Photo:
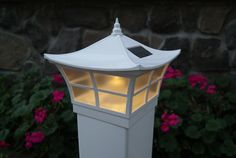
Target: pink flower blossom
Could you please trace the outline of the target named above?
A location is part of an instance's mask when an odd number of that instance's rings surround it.
[[[181,121],[180,117],[178,115],[174,114],[169,114],[166,112],[164,112],[161,117],[161,119],[162,123],[160,128],[162,132],[166,133],[167,132],[170,130],[170,127],[177,126]]]
[[[39,123],[39,124],[44,122],[44,121],[47,117],[47,109],[43,108],[44,107],[40,107],[35,110],[34,118],[37,123]]]
[[[206,77],[201,74],[193,74],[188,77],[189,84],[190,82],[191,87],[195,87],[197,84],[201,90],[204,90],[206,87],[208,83],[208,79]]]
[[[40,143],[44,140],[45,136],[44,133],[39,131],[40,132],[32,132],[30,136],[30,142],[35,143]]]
[[[64,82],[64,81],[61,75],[59,74],[55,74],[51,77],[53,78],[52,81],[52,82],[59,83],[60,84]]]
[[[25,139],[25,143],[26,141],[25,147],[28,149],[30,149],[33,145],[34,144],[40,143],[44,140],[45,136],[43,132],[37,131],[39,132],[35,132],[27,133]]]
[[[180,122],[180,117],[178,115],[174,114],[170,114],[168,117],[168,121],[167,122],[169,126],[175,126],[179,124]]]
[[[30,142],[26,142],[25,147],[26,148],[28,149],[32,148],[33,144]]]
[[[175,72],[175,77],[182,77],[183,75],[182,71],[178,69],[176,69]]]
[[[2,140],[0,140],[0,149],[5,148],[6,148],[11,144],[9,144]]]
[[[161,116],[161,120],[164,122],[168,121],[168,116],[170,115],[166,113],[168,112],[164,112]]]
[[[63,93],[65,92],[61,91],[56,90],[53,92],[53,96],[52,101],[55,103],[59,102],[63,99],[65,94]]]
[[[182,72],[178,69],[174,69],[170,66],[169,66],[166,71],[165,76],[164,74],[164,79],[175,78],[183,76]]]
[[[163,133],[165,133],[169,132],[170,128],[168,124],[164,122],[165,123],[162,123],[160,128]]]
[[[207,88],[206,93],[209,94],[215,94],[216,92],[216,86],[214,85],[209,85]]]

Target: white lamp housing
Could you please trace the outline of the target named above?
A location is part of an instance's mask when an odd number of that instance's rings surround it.
[[[74,112],[77,113],[80,158],[151,158],[152,152],[153,129],[155,108],[163,76],[170,62],[179,55],[180,50],[167,51],[157,50],[146,46],[122,34],[118,20],[117,18],[111,35],[95,43],[90,46],[78,51],[66,54],[55,55],[51,54],[45,54],[44,57],[53,63],[55,63],[66,81],[70,94]]]

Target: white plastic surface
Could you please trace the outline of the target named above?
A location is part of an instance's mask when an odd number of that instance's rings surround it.
[[[157,68],[171,61],[179,55],[180,50],[165,51],[153,49],[138,42],[122,34],[121,30],[119,26],[118,19],[114,25],[113,33],[105,38],[81,50],[70,53],[64,54],[44,54],[44,57],[50,61],[55,63],[77,68],[105,71],[124,71],[145,70]],[[136,56],[128,50],[129,47],[141,46],[153,54],[146,57],[140,58]]]
[[[153,131],[154,117],[155,107],[149,110],[146,114],[134,123],[132,127],[126,128],[112,124],[93,118],[85,116],[86,115],[77,114],[78,123],[78,127],[79,145],[80,158],[151,158],[152,156]]]

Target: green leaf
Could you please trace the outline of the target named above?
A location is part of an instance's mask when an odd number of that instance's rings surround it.
[[[22,123],[24,124],[21,124],[19,128],[17,128],[14,134],[15,139],[16,138],[20,138],[25,135],[26,131],[30,128],[30,124],[26,122]]]
[[[173,152],[178,149],[178,143],[176,139],[173,135],[165,134],[167,135],[164,135],[160,136],[159,142],[160,146],[160,147],[164,148],[167,152]]]
[[[53,134],[58,128],[57,120],[56,119],[54,115],[52,114],[50,114],[47,118],[43,124],[42,128],[43,128],[44,133],[47,135]]]
[[[214,78],[216,79],[216,85],[219,87],[224,88],[230,85],[230,80],[229,76],[221,76],[223,77],[218,76]]]
[[[211,131],[217,131],[223,129],[226,125],[226,124],[223,120],[219,119],[210,119],[212,120],[208,120],[206,124],[206,130]]]
[[[236,123],[236,117],[233,115],[227,115],[224,117],[224,121],[227,122],[227,125],[230,126]]]
[[[73,110],[68,109],[70,110],[67,110],[61,113],[60,118],[61,118],[65,121],[63,122],[68,122],[74,119],[75,118],[75,114],[71,111]]]
[[[0,131],[0,140],[5,140],[8,135],[10,131],[8,129],[4,129]]]
[[[200,132],[196,126],[192,125],[192,126],[187,127],[185,131],[186,136],[190,137],[191,138],[197,139],[201,137],[201,133]]]
[[[13,97],[11,101],[13,105],[14,105],[18,103],[21,101],[22,94],[17,94],[17,95]]]
[[[43,101],[51,94],[51,90],[43,90],[39,91],[34,94],[30,97],[29,103],[32,105],[36,106],[40,105],[41,101]]]
[[[208,144],[213,143],[215,140],[216,136],[215,132],[213,132],[203,131],[205,132],[201,135],[204,137],[202,137],[204,142]]]
[[[226,95],[231,103],[236,104],[236,93],[229,93]]]
[[[200,113],[197,113],[193,114],[191,118],[192,118],[192,120],[196,122],[200,122],[202,119],[202,115]]]
[[[172,93],[171,90],[163,90],[162,92],[161,90],[160,97],[162,99],[169,99],[170,98]]]
[[[155,118],[154,128],[155,126],[155,128],[159,128],[161,123],[160,119],[159,118]]]
[[[170,86],[174,86],[176,81],[176,79],[169,78],[171,79],[164,80],[164,85],[170,87]]]
[[[168,152],[168,158],[181,158],[180,152],[178,151],[174,152]]]
[[[26,105],[23,105],[19,107],[12,113],[11,117],[15,118],[27,115],[32,113],[32,109],[30,107]]]
[[[236,156],[236,146],[232,140],[228,139],[224,141],[224,143],[220,148],[221,152],[227,155],[228,156],[233,157],[231,156]]]
[[[49,146],[49,152],[50,150],[49,154],[48,152],[49,158],[57,158],[62,154],[63,154],[65,147],[63,143],[63,141],[64,141],[62,136],[56,135],[54,135],[54,137],[53,135],[51,139],[50,137],[50,142],[57,142],[55,143],[50,143]]]
[[[176,87],[185,87],[183,86],[187,85],[187,81],[182,79],[176,79],[175,83],[174,81]]]
[[[220,145],[222,145],[218,142],[216,142],[207,147],[208,152],[209,150],[210,155],[212,155],[212,157],[220,157],[222,155],[220,149]]]
[[[199,142],[195,143],[193,143],[192,150],[195,154],[203,154],[205,150],[204,144],[203,144]]]
[[[48,76],[44,78],[43,78],[40,83],[40,88],[49,88],[51,85],[52,80],[50,76],[49,78]]]

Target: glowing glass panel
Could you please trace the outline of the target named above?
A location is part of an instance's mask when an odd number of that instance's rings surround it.
[[[124,94],[127,94],[129,82],[129,79],[124,77],[109,75],[95,73],[95,78],[97,86],[98,89],[110,91]]]
[[[148,86],[149,80],[149,78],[150,72],[148,72],[136,78],[134,91],[135,93],[141,89],[147,86]]]
[[[72,69],[68,68],[63,68],[64,71],[70,83],[78,84],[87,86],[92,87],[92,82],[90,77],[89,72],[77,70]]]
[[[113,111],[121,113],[126,113],[126,97],[124,97],[112,94],[101,92],[99,92],[99,100],[100,108],[102,108]]]
[[[138,109],[144,105],[145,103],[147,89],[144,89],[144,90],[140,92],[134,96],[133,95],[132,104],[132,112],[136,111]]]
[[[156,81],[156,80],[161,78],[166,68],[166,66],[162,66],[164,67],[161,67],[157,69],[154,70],[151,81]]]
[[[96,104],[95,98],[95,94],[93,90],[89,89],[74,87],[72,87],[74,98],[75,101],[78,102],[79,102],[95,106]]]
[[[157,82],[152,84],[150,87],[148,94],[148,101],[152,99],[154,97],[158,95],[160,84],[161,86],[161,81],[159,81]]]

